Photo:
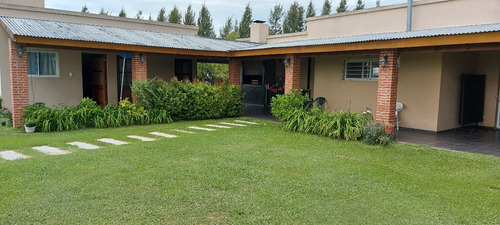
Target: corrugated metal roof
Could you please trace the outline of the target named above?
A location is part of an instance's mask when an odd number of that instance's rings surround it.
[[[253,50],[277,48],[312,46],[343,44],[376,41],[378,41],[418,38],[422,37],[445,36],[465,34],[496,32],[500,32],[500,24],[486,24],[482,25],[475,25],[455,27],[439,28],[433,29],[412,31],[372,34],[352,36],[328,38],[315,39],[294,41],[277,43],[267,44],[247,48],[243,50]]]
[[[53,21],[38,19],[21,18],[0,16],[0,19],[14,35],[45,38],[96,42],[142,46],[171,48],[191,50],[213,51],[224,52],[256,46],[260,44],[255,43],[236,41],[177,34],[121,28],[105,26],[82,24],[69,22]]]

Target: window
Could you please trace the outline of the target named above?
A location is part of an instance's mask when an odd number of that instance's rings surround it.
[[[27,56],[28,76],[37,77],[58,77],[59,73],[58,68],[58,54],[55,52],[33,51],[28,51]]]
[[[365,59],[349,59],[344,61],[344,80],[377,80],[379,75],[379,63],[378,58],[367,58]]]

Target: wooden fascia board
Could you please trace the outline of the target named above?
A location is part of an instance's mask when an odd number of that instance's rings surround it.
[[[157,53],[166,54],[173,54],[182,55],[197,56],[220,57],[227,57],[229,53],[225,52],[210,51],[194,50],[183,49],[159,47],[143,46],[135,45],[117,44],[111,43],[93,42],[87,41],[69,40],[57,39],[45,38],[22,36],[16,36],[16,41],[19,43],[39,45],[50,46],[81,48],[89,49],[110,50],[120,51],[137,52]]]

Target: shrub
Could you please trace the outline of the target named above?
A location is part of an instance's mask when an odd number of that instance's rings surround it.
[[[296,110],[304,108],[306,103],[309,98],[308,94],[302,95],[299,91],[295,89],[291,89],[291,92],[283,95],[278,95],[272,98],[271,107],[271,112],[277,119],[281,121],[285,119],[292,113]]]
[[[392,140],[390,135],[385,132],[385,130],[384,126],[380,123],[371,121],[371,122],[367,124],[362,128],[361,133],[362,138],[361,139],[362,141],[372,145],[378,144],[379,145],[385,145],[389,144]]]

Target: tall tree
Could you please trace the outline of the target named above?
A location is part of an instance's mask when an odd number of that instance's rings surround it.
[[[111,13],[108,11],[106,11],[102,6],[99,13],[101,15],[108,15]]]
[[[196,25],[195,18],[195,13],[193,12],[191,4],[190,3],[185,13],[183,23],[186,25]]]
[[[153,20],[151,19],[153,19],[151,14],[150,13],[148,20],[151,21]]]
[[[159,12],[157,17],[157,21],[164,22],[166,21],[166,18],[165,13],[166,15],[165,7],[162,7]]]
[[[206,7],[205,3],[203,3],[199,14],[198,21],[198,28],[199,26],[198,32],[198,36],[212,37],[216,36],[214,31],[213,22],[211,15],[208,8]]]
[[[219,34],[220,38],[225,39],[229,39],[231,31],[233,30],[233,19],[230,17],[228,17],[225,23],[222,28],[220,28]]]
[[[126,17],[126,13],[123,6],[122,7],[122,8],[118,15],[120,17]]]
[[[283,33],[282,24],[282,18],[284,14],[283,10],[283,6],[280,4],[276,4],[272,10],[270,12],[269,19],[268,17],[269,23],[269,34],[272,35],[282,34]]]
[[[321,12],[322,17],[324,15],[329,15],[331,12],[331,4],[330,0],[325,0],[322,8],[322,14]]]
[[[89,13],[88,6],[87,8],[86,4],[83,6],[82,7],[81,12],[84,13]]]
[[[289,33],[300,32],[304,30],[304,9],[303,7],[299,5],[297,1],[295,1],[290,7],[285,17],[283,24],[283,32],[285,33]]]
[[[181,24],[182,20],[182,18],[181,14],[176,5],[174,5],[174,7],[170,13],[168,17],[168,21],[171,23],[174,23]]]
[[[138,19],[143,19],[143,15],[141,14],[143,14],[142,10],[139,10],[138,13],[137,13],[135,18]]]
[[[317,16],[316,15],[316,11],[314,6],[312,2],[312,0],[311,0],[307,8],[306,13],[306,18],[313,17]]]
[[[356,6],[354,10],[360,10],[365,8],[365,5],[362,0],[358,0]]]
[[[376,3],[376,7],[380,7],[380,0],[377,0]]]
[[[239,36],[242,38],[246,38],[250,37],[250,26],[252,22],[252,10],[250,6],[250,3],[247,3],[245,10],[243,14],[242,19],[240,23],[239,30]]]
[[[339,6],[338,6],[336,10],[338,14],[339,13],[346,12],[348,11],[347,4],[347,0],[340,0]]]
[[[239,33],[239,24],[237,18],[236,20],[235,18],[233,26],[234,24],[234,26],[232,30],[229,35],[229,39],[231,40],[235,40],[239,38],[240,38]]]

